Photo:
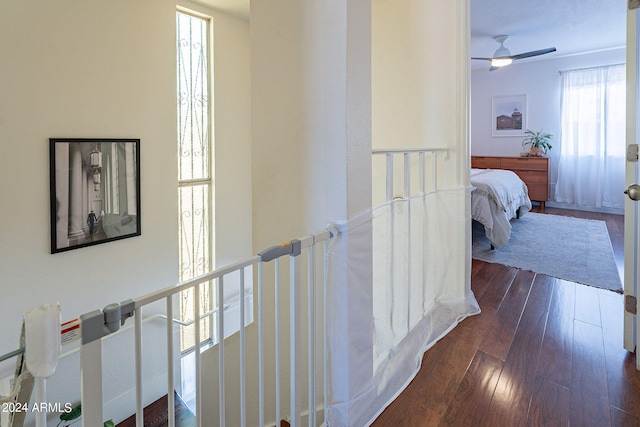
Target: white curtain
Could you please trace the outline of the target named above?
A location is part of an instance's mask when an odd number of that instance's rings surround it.
[[[562,91],[560,156],[558,170],[558,176],[554,201],[572,204],[580,207],[624,209],[625,161],[625,64],[562,72]]]

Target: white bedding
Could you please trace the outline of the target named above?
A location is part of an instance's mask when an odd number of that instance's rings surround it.
[[[484,225],[486,235],[496,249],[507,243],[510,237],[511,227],[510,220],[516,216],[519,208],[519,216],[523,215],[531,209],[531,202],[528,196],[528,190],[525,183],[513,172],[508,170],[488,169],[471,169],[471,176],[472,191],[471,206],[472,218]]]

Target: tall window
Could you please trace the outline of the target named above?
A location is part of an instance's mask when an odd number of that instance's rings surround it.
[[[555,201],[586,207],[624,209],[625,166],[625,133],[626,103],[625,64],[563,72],[560,155]]]
[[[179,278],[181,282],[203,274],[212,270],[213,248],[212,242],[213,206],[212,154],[210,132],[209,78],[209,20],[178,11],[176,27],[177,41],[177,103],[179,184],[179,259],[180,265]],[[187,322],[194,320],[194,291],[186,291],[181,294],[180,309],[181,320]],[[182,326],[181,347],[183,351],[195,346],[195,325]],[[204,313],[211,309],[211,294],[209,286],[200,286],[200,312]],[[201,322],[201,341],[209,340],[211,325],[208,317]]]

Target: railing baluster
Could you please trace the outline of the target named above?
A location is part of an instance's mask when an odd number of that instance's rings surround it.
[[[425,178],[426,180],[425,173],[425,153],[420,151],[419,156],[419,190],[421,194],[425,194]]]
[[[102,340],[98,339],[81,346],[80,354],[81,366],[81,379],[82,411],[83,415],[82,422],[82,427],[94,427],[103,423],[103,408],[102,371]]]
[[[435,152],[431,153],[432,163],[432,172],[433,186],[433,190],[436,191],[438,190],[437,166],[437,153]]]
[[[300,329],[301,317],[301,298],[300,259],[299,254],[290,255],[290,351],[290,393],[291,427],[299,427],[301,424],[301,365],[301,333]],[[280,418],[275,418],[279,422]]]
[[[136,308],[134,317],[135,321],[135,364],[136,386],[136,427],[144,427],[144,413],[143,390],[143,368],[142,359],[143,355],[142,346],[142,308]]]
[[[386,202],[393,200],[394,185],[393,181],[394,167],[394,155],[390,153],[386,155]]]
[[[218,278],[217,296],[218,310],[218,341],[219,363],[219,416],[220,426],[225,426],[225,368],[224,341],[225,337],[224,330],[224,275]]]
[[[173,319],[173,300],[172,296],[166,296],[167,326],[167,378],[168,416],[168,427],[175,427],[175,401],[174,392],[175,388],[174,381],[174,358]]]
[[[279,324],[280,302],[280,285],[279,262],[279,258],[275,258],[275,310],[275,366],[275,407],[276,423],[280,424],[281,418],[282,420],[280,411],[281,407],[280,400],[280,392],[281,388],[280,383],[280,331]]]
[[[258,347],[259,359],[258,363],[259,367],[259,423],[260,427],[264,427],[265,412],[264,389],[264,321],[263,304],[264,300],[263,295],[264,282],[263,273],[263,263],[261,260],[258,265],[258,335]]]
[[[201,393],[202,389],[201,378],[201,338],[200,301],[200,284],[194,286],[194,298],[193,302],[194,306],[194,317],[195,321],[194,325],[195,343],[194,351],[195,367],[195,382],[196,380],[195,393],[196,409],[195,413],[196,417],[196,423],[197,427],[202,427],[202,398]]]
[[[240,288],[239,292],[240,296],[240,372],[240,422],[241,427],[246,427],[246,387],[245,380],[246,382],[245,364],[246,360],[245,353],[245,288],[244,290],[245,282],[245,276],[244,278],[245,269],[243,268],[239,270],[240,274]]]
[[[316,307],[315,284],[315,242],[308,250],[307,254],[308,264],[307,272],[308,298],[308,380],[309,385],[308,402],[308,423],[309,427],[316,427],[316,422],[315,398],[316,380],[315,369],[316,365],[315,350],[316,330],[315,323]]]
[[[410,171],[410,163],[411,157],[410,153],[406,152],[404,154],[404,182],[403,195],[406,199],[411,196],[410,185],[411,178]]]
[[[324,258],[323,261],[323,304],[325,308],[323,310],[323,356],[323,419],[325,424],[327,423],[328,407],[329,400],[328,397],[328,354],[327,349],[328,345],[327,328],[327,312],[326,308],[327,302],[328,274],[328,244],[326,240],[323,243]]]

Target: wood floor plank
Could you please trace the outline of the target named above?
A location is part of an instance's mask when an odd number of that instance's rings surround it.
[[[481,294],[476,296],[481,309],[482,310],[492,314],[495,314],[500,306],[510,286],[518,271],[517,269],[498,264],[492,264],[493,269],[497,270],[490,282],[490,285]]]
[[[491,324],[487,329],[482,342],[479,349],[503,361],[505,360],[510,347],[521,316],[535,277],[535,273],[529,271],[519,270],[516,275],[504,298],[503,298]]]
[[[575,425],[587,427],[592,426],[610,426],[610,408],[607,379],[607,374],[603,343],[602,328],[576,319],[574,326],[574,343],[573,352],[570,412],[571,425]]]
[[[480,424],[489,405],[502,369],[502,361],[488,354],[478,351],[451,401],[447,411],[439,425],[443,427],[458,426],[464,427],[469,426],[474,426]]]
[[[640,418],[640,373],[635,367],[636,355],[622,348],[623,332],[623,296],[612,292],[601,292],[599,296],[602,312],[602,322],[604,345],[607,369],[607,375],[609,390],[609,397],[611,405]]]
[[[556,279],[554,283],[548,318],[536,374],[565,387],[571,387],[571,366],[573,343],[576,285],[572,282]]]
[[[437,425],[446,412],[450,402],[461,382],[477,351],[479,340],[472,328],[457,327],[441,340],[424,355],[421,370],[410,384],[392,404],[387,408],[383,412],[371,426],[378,427],[390,425],[395,426],[401,425],[408,426],[430,426]]]
[[[611,409],[611,427],[640,427],[640,420],[634,415],[625,412],[617,408],[613,407]]]
[[[468,333],[474,337],[479,345],[491,331],[499,327],[494,324],[496,314],[518,270],[498,264],[488,264],[485,268],[486,271],[479,273],[476,281],[476,285],[471,285],[475,293],[479,282],[487,277],[489,281],[485,284],[485,288],[476,293],[476,298],[481,309],[481,314],[474,317],[473,321],[465,321],[461,323],[459,327],[469,329]]]
[[[504,275],[504,271],[509,268],[499,264],[482,262],[482,267],[473,278],[472,285],[472,289],[477,300],[481,299],[487,290],[493,288],[492,284],[497,283],[503,279],[495,277],[500,273]],[[513,273],[515,276],[515,271]]]
[[[534,392],[529,411],[527,421],[527,426],[537,427],[538,426],[552,427],[569,426],[569,409],[570,393],[569,389],[546,379],[542,377],[537,377],[534,388]]]
[[[589,286],[576,286],[575,315],[575,319],[587,323],[598,326],[601,326],[600,306],[598,292],[599,292],[597,288]]]
[[[484,261],[478,260],[478,262],[474,262],[472,263],[471,272],[471,280],[473,281],[474,279],[481,269],[483,269],[483,268],[490,263],[488,263]]]
[[[506,425],[513,426],[522,425],[526,422],[530,401],[534,392],[537,362],[540,352],[553,286],[553,278],[541,275],[536,275],[530,294],[508,355],[492,401],[483,425],[488,426]]]

